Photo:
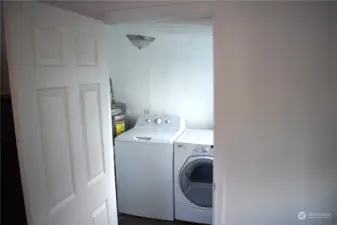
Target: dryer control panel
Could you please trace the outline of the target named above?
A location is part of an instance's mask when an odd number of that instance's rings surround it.
[[[209,146],[205,145],[207,146],[198,146],[192,151],[195,153],[209,154],[213,154],[213,145]]]

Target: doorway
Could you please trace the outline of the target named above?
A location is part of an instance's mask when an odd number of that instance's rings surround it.
[[[117,102],[121,102],[126,105],[131,127],[136,123],[137,119],[146,112],[162,115],[179,115],[186,119],[186,125],[188,129],[213,129],[213,43],[212,22],[210,18],[191,21],[175,20],[156,22],[146,22],[111,25],[107,25],[110,74],[112,80],[114,97]],[[204,210],[203,214],[208,214],[203,221],[211,221],[213,202],[213,159],[210,163],[198,165],[188,173],[182,172],[189,177],[183,180],[183,191],[187,196],[187,204],[192,205],[196,203],[197,210]],[[145,47],[141,49],[136,48],[127,37],[129,34],[154,38],[154,40]],[[140,212],[131,207],[126,207],[127,203],[120,204],[119,212],[137,215],[144,215],[144,212]],[[120,201],[128,200],[132,205],[130,194],[123,194],[127,188],[123,186],[123,192],[117,190],[122,197]],[[206,188],[195,187],[191,189],[187,182],[200,185]],[[195,196],[200,194],[200,189],[204,195],[202,199]],[[121,223],[128,217],[122,216]],[[174,179],[180,174],[173,173]],[[182,201],[185,201],[185,197],[181,197]],[[120,162],[116,160],[117,167]],[[195,139],[195,144],[199,141]],[[212,141],[209,145],[213,145]]]

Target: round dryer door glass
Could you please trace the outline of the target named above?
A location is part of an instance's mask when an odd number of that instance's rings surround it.
[[[195,159],[187,163],[182,169],[180,175],[180,186],[182,191],[188,200],[194,204],[198,206],[210,208],[212,207],[213,193],[213,158],[206,156],[200,156],[196,157],[192,157]]]

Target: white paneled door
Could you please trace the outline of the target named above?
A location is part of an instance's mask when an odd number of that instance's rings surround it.
[[[5,8],[6,37],[10,74],[10,81],[11,87],[20,165],[27,216],[29,225],[117,225],[117,219],[114,170],[108,72],[106,61],[104,38],[104,23],[94,20],[44,4],[28,2],[24,3],[6,3]]]

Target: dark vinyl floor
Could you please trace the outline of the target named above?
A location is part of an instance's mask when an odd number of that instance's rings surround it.
[[[198,224],[178,221],[165,221],[150,219],[145,218],[137,217],[126,215],[120,215],[119,218],[119,225],[196,225]]]

